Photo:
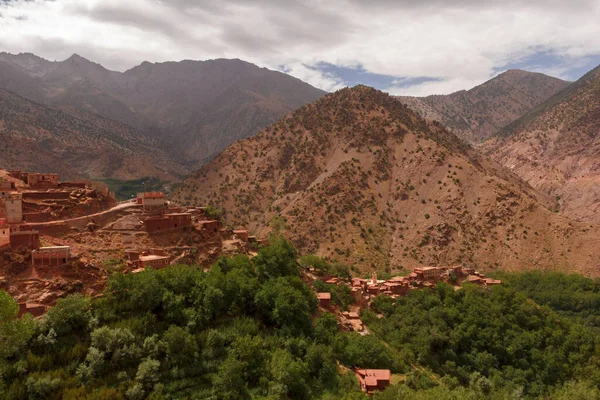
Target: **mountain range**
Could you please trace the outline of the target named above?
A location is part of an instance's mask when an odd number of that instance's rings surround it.
[[[240,60],[181,61],[152,64],[147,62],[122,73],[109,70],[76,54],[61,62],[49,61],[29,53],[14,55],[0,52],[0,87],[15,93],[24,98],[78,117],[81,110],[128,125],[141,136],[153,141],[170,156],[171,162],[177,164],[184,170],[198,166],[236,140],[253,135],[291,111],[322,96],[324,92],[288,75],[256,66]],[[88,139],[82,131],[80,141],[85,143]]]
[[[561,268],[597,275],[600,198],[598,123],[600,116],[600,67],[573,83],[527,71],[509,70],[475,88],[446,95],[423,97],[393,97],[363,85],[328,94],[290,76],[237,60],[186,61],[142,64],[124,72],[112,71],[77,55],[60,62],[46,60],[31,54],[0,54],[0,152],[5,168],[56,171],[67,177],[131,179],[150,176],[174,182],[194,171],[173,195],[183,204],[219,206],[230,225],[248,227],[260,237],[281,229],[303,253],[313,252],[350,265],[359,270],[404,270],[418,265],[463,263],[492,269]]]
[[[246,226],[263,237],[278,228],[304,253],[312,252],[348,264],[361,271],[388,269],[393,272],[423,265],[449,265],[457,263],[476,265],[487,269],[562,268],[593,275],[600,250],[599,227],[573,221],[553,211],[558,207],[555,199],[535,189],[445,129],[441,123],[425,120],[397,99],[371,88],[360,86],[333,93],[299,109],[254,137],[237,142],[189,177],[175,194],[175,199],[187,204],[211,204],[223,208],[227,220],[234,226]]]

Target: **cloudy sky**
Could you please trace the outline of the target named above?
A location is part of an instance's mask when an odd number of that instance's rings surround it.
[[[253,0],[0,0],[0,50],[12,53],[31,52],[51,60],[63,60],[75,53],[115,70],[124,71],[144,61],[156,62],[187,59],[238,58],[288,73],[325,90],[331,90],[362,83],[397,94],[423,95],[448,93],[473,87],[509,68],[518,68],[541,72],[573,81],[600,63],[600,0]]]

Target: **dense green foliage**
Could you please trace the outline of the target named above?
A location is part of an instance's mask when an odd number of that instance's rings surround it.
[[[94,300],[77,294],[61,300],[38,323],[27,316],[17,320],[17,303],[0,291],[0,399],[318,399],[367,400],[348,367],[386,368],[395,373],[394,380],[403,381],[374,396],[377,400],[406,399],[600,399],[600,339],[594,330],[580,324],[577,314],[593,315],[590,304],[568,310],[572,318],[563,318],[546,306],[540,306],[521,292],[532,286],[527,281],[546,282],[547,289],[565,293],[594,292],[594,286],[569,276],[505,275],[506,287],[483,288],[470,285],[459,291],[440,283],[434,290],[410,291],[409,295],[396,300],[382,296],[375,299],[372,311],[364,310],[361,317],[373,333],[367,336],[340,331],[335,315],[317,312],[317,301],[312,289],[301,280],[294,248],[284,239],[275,238],[252,259],[242,255],[219,259],[208,273],[194,267],[182,266],[111,277],[104,296]],[[345,307],[350,301],[340,288],[318,282],[315,289],[332,291],[334,301]],[[541,293],[538,301],[558,307],[552,295]],[[567,279],[572,285],[552,283]]]
[[[153,177],[142,178],[133,180],[128,180],[106,179],[101,181],[108,186],[110,191],[115,193],[115,197],[120,201],[130,199],[136,197],[137,193],[147,191],[164,191],[164,183],[161,182],[159,178]]]
[[[104,296],[94,300],[78,295],[60,300],[38,325],[33,340],[25,332],[13,338],[17,330],[26,330],[32,319],[15,319],[17,305],[4,293],[0,300],[9,302],[1,308],[10,312],[9,325],[2,323],[0,332],[11,338],[10,350],[0,355],[7,361],[5,399],[139,399],[202,398],[225,399],[262,398],[341,398],[350,393],[362,396],[352,375],[340,376],[336,363],[334,344],[352,366],[360,340],[354,335],[338,333],[336,318],[328,314],[313,320],[317,302],[314,292],[300,280],[295,251],[289,243],[281,239],[273,239],[270,247],[262,249],[254,259],[243,256],[220,259],[208,274],[197,268],[182,266],[127,275],[116,274],[111,278]],[[372,345],[374,353],[371,364],[376,367],[379,359],[390,364],[382,344]]]
[[[369,327],[401,354],[401,362],[423,365],[455,385],[470,386],[475,379],[488,391],[494,388],[508,388],[534,397],[547,394],[552,388],[572,379],[581,379],[600,385],[600,338],[592,331],[581,325],[561,318],[549,308],[538,305],[524,295],[502,286],[493,287],[489,289],[467,284],[462,290],[456,291],[451,286],[440,283],[434,291],[414,291],[394,302],[390,297],[379,297],[374,303],[375,310],[385,314],[380,320],[370,311],[365,312],[363,318]]]
[[[576,274],[567,275],[555,272],[529,272],[520,274],[495,273],[497,277],[503,280],[504,284],[521,292],[541,305],[547,305],[561,315],[575,320],[600,331],[600,279],[592,280]]]

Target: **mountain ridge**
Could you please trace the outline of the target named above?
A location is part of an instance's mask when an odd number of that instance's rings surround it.
[[[426,119],[434,119],[440,121],[450,130],[462,139],[474,144],[482,142],[516,119],[564,88],[570,83],[538,73],[514,69],[506,71],[487,81],[469,90],[462,90],[446,95],[434,95],[423,97],[398,96],[399,101],[404,102]]]
[[[515,121],[485,143],[482,148],[487,154],[537,188],[560,199],[562,211],[574,219],[596,223],[600,222],[600,137],[597,124],[600,119],[600,65],[568,87],[520,118]]]

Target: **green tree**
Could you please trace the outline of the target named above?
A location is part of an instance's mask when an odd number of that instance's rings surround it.
[[[26,345],[33,335],[34,331],[34,323],[30,313],[21,318],[17,318],[19,308],[15,300],[5,292],[0,290],[0,395],[4,390],[3,376],[8,365],[8,360],[12,357]]]
[[[296,253],[293,247],[288,241],[281,237],[276,237],[271,239],[270,245],[261,249],[258,254],[253,260],[259,274],[263,279],[274,278],[285,276],[297,276],[299,273],[296,258]]]
[[[88,329],[92,317],[90,310],[91,306],[90,299],[80,294],[75,294],[57,300],[57,304],[48,311],[44,318],[44,322],[48,329],[52,329],[58,334],[63,334],[81,332]]]

